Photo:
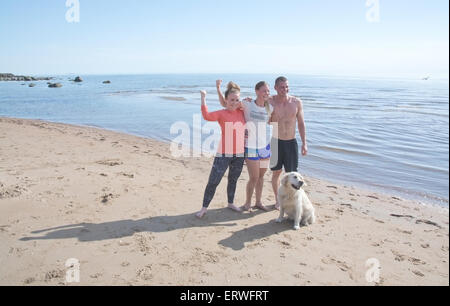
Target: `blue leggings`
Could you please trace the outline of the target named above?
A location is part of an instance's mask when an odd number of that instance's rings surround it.
[[[215,194],[217,186],[219,185],[227,169],[229,168],[228,181],[227,193],[228,197],[228,203],[233,205],[237,183],[237,182],[242,172],[245,158],[243,157],[216,157],[214,162],[204,196],[203,205],[204,208],[208,208]]]

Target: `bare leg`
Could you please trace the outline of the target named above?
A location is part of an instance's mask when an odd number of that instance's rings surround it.
[[[252,197],[259,179],[260,169],[259,161],[255,161],[247,159],[247,161],[246,159],[249,176],[249,182],[247,183],[246,192],[246,202],[242,208],[245,212],[246,211],[250,210]]]
[[[272,185],[275,197],[277,200],[276,204],[275,205],[275,209],[279,210],[280,208],[280,204],[278,201],[278,190],[280,183],[280,177],[282,173],[282,170],[276,170],[278,171],[273,171],[272,181]]]
[[[261,161],[260,164],[261,168],[260,168],[258,181],[256,187],[256,208],[266,211],[268,211],[268,208],[263,205],[262,200],[262,194],[264,183],[264,178],[266,171],[267,173],[267,168],[263,168],[264,162],[265,161]]]

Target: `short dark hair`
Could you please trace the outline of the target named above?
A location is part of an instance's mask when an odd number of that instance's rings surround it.
[[[279,85],[279,83],[283,82],[287,82],[288,80],[286,77],[282,76],[281,76],[277,78],[275,82],[275,86]]]

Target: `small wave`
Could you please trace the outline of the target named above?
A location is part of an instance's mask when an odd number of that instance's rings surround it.
[[[449,117],[449,114],[447,113],[440,112],[438,111],[434,112],[422,110],[421,108],[408,106],[399,106],[396,108],[387,108],[384,110],[388,111],[399,112],[412,113],[416,114],[429,115],[447,118]]]
[[[402,89],[378,89],[375,91],[379,92],[383,92],[394,93],[403,92],[406,90]]]
[[[376,154],[371,153],[363,151],[355,150],[351,150],[342,148],[327,146],[321,146],[319,145],[314,147],[320,150],[327,151],[331,152],[342,153],[350,155],[364,156],[371,157],[376,156]]]
[[[399,163],[409,167],[421,170],[425,170],[426,171],[440,173],[446,175],[448,175],[450,170],[441,168],[431,166],[418,164],[414,164],[409,162],[401,161],[399,161]]]
[[[186,101],[187,99],[183,97],[166,96],[161,96],[159,97],[166,100],[175,101]]]
[[[111,93],[109,94],[112,95],[130,95],[135,94],[140,92],[141,91],[133,90],[131,91],[119,91]]]
[[[421,201],[429,204],[436,205],[436,204],[442,207],[449,208],[449,199],[444,197],[435,195],[421,191],[416,189],[412,189],[404,188],[396,186],[379,184],[375,183],[371,183],[367,185],[378,188],[383,191],[393,192],[398,194],[400,196],[404,196],[407,198]]]
[[[312,104],[308,106],[311,109],[319,109],[336,110],[353,110],[358,109],[353,107],[348,107],[332,106],[328,106],[320,105],[314,106],[316,105]]]
[[[172,86],[170,87],[185,89],[189,89],[198,88],[201,86],[197,85],[182,85],[178,86]]]

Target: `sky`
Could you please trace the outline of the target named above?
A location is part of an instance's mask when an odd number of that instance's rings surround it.
[[[35,75],[70,74],[135,74],[158,73],[253,73],[335,75],[438,77],[449,78],[449,5],[447,0],[283,0],[279,1],[271,0],[168,0],[164,1],[144,0],[66,0],[25,0],[1,0],[0,5],[0,72]],[[76,16],[76,2],[79,3],[79,22],[70,22]]]

